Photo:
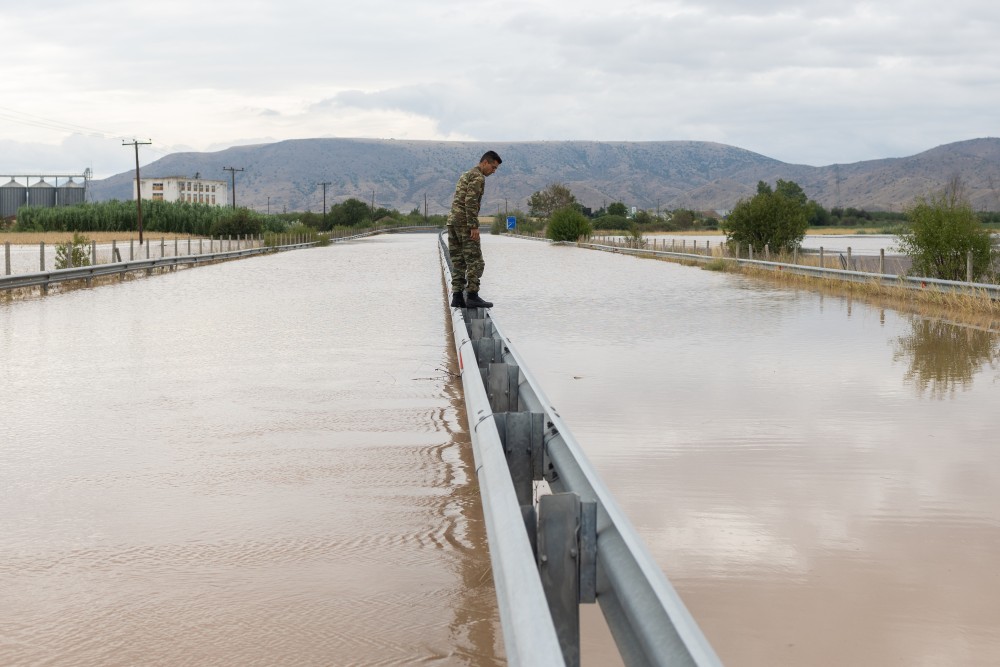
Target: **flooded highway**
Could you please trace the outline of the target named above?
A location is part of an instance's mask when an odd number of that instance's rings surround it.
[[[469,485],[471,460],[460,386],[454,378],[435,235],[377,237],[355,244],[283,253],[0,306],[0,508],[4,536],[0,546],[0,665],[322,665],[503,664],[502,644],[477,489]]]
[[[503,649],[459,383],[455,381],[435,234],[391,236],[246,260],[0,305],[0,503],[5,537],[0,543],[0,665],[203,665],[504,664]],[[1000,454],[995,444],[1000,418],[1000,336],[813,291],[662,262],[514,239],[485,237],[483,296],[496,302],[493,312],[727,665],[991,665],[1000,663]],[[614,664],[607,633],[584,632],[586,665]]]
[[[869,306],[858,301],[680,265],[512,239],[490,239],[483,293],[498,304],[492,311],[647,543],[727,666],[1000,665],[1000,577],[995,566],[1000,553],[1000,415],[1000,335]]]

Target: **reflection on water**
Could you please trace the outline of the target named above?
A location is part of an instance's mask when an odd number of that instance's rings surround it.
[[[415,234],[251,259],[0,306],[0,508],[4,534],[0,544],[0,665],[200,665],[503,664],[502,648],[478,495],[474,479],[460,386],[454,379],[435,236]]]
[[[1000,665],[1000,581],[995,572],[1000,550],[1000,448],[996,447],[1000,388],[988,361],[996,358],[998,335],[941,327],[946,345],[921,320],[845,298],[672,264],[514,239],[487,238],[484,292],[496,302],[495,315],[653,552],[723,660],[728,666]],[[943,379],[964,389],[926,395],[913,389],[915,377]],[[912,358],[915,374],[899,368]]]
[[[895,360],[905,359],[908,364],[906,379],[914,384],[920,393],[927,392],[933,397],[941,399],[953,395],[957,387],[968,389],[971,385],[974,377],[987,367],[995,368],[1000,356],[1000,336],[993,332],[914,316],[910,321],[912,329],[909,333],[898,337],[895,342]]]

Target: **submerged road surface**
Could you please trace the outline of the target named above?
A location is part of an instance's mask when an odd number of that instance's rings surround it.
[[[454,381],[435,235],[383,236],[352,244],[286,253],[0,305],[0,665],[322,665],[503,664],[502,645],[478,498],[472,475],[460,385]]]

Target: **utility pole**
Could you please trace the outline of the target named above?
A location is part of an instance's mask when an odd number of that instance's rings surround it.
[[[270,201],[271,197],[269,196],[267,196],[267,214],[270,215]]]
[[[427,223],[428,215],[428,211],[427,196],[425,192],[424,199],[424,214],[425,224]]]
[[[325,228],[327,213],[326,198],[327,186],[331,185],[331,182],[323,182],[318,185],[321,185],[323,189],[323,223]]]
[[[141,247],[143,243],[143,229],[142,218],[141,195],[141,189],[139,163],[138,150],[138,145],[150,145],[152,141],[140,142],[134,139],[130,142],[123,141],[122,146],[134,146],[135,152],[136,174],[136,191],[137,213],[137,218],[139,238],[139,243]]]
[[[244,168],[240,168],[224,167],[223,170],[231,172],[232,192],[232,207],[235,211],[236,205],[235,180],[235,174],[238,170],[240,172],[244,171]]]
[[[373,224],[375,220],[374,215],[375,217],[375,191],[374,187],[372,192],[371,209],[371,217]]]

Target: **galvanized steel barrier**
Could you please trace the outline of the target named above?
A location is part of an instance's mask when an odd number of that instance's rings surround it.
[[[721,664],[710,645],[560,417],[488,310],[451,308],[452,323],[488,537],[493,573],[508,660],[514,666],[578,665],[580,661],[579,604],[598,602],[626,665],[711,667]],[[443,236],[440,242],[446,285],[450,285],[450,260]],[[552,493],[536,497],[536,482],[546,481]]]
[[[988,283],[980,283],[948,280],[892,274],[885,274],[843,269],[836,269],[813,266],[723,256],[719,257],[700,254],[626,247],[588,243],[557,242],[561,245],[574,245],[579,247],[621,254],[661,257],[704,263],[715,261],[733,262],[741,266],[751,266],[769,270],[850,282],[891,284],[903,288],[913,290],[925,290],[932,288],[944,292],[971,295],[986,295],[995,300],[1000,299],[1000,285]]]
[[[264,254],[317,246],[316,240],[275,246],[265,246],[232,251],[167,257],[102,264],[93,264],[85,266],[28,273],[0,276],[0,291],[37,287],[45,291],[52,285],[57,283],[84,280],[89,286],[93,279],[101,276],[120,275],[137,271],[151,272],[155,269],[170,268],[206,264]],[[368,229],[352,235],[329,240],[333,244],[385,233],[431,231],[438,232],[440,228],[428,226],[406,226]]]

